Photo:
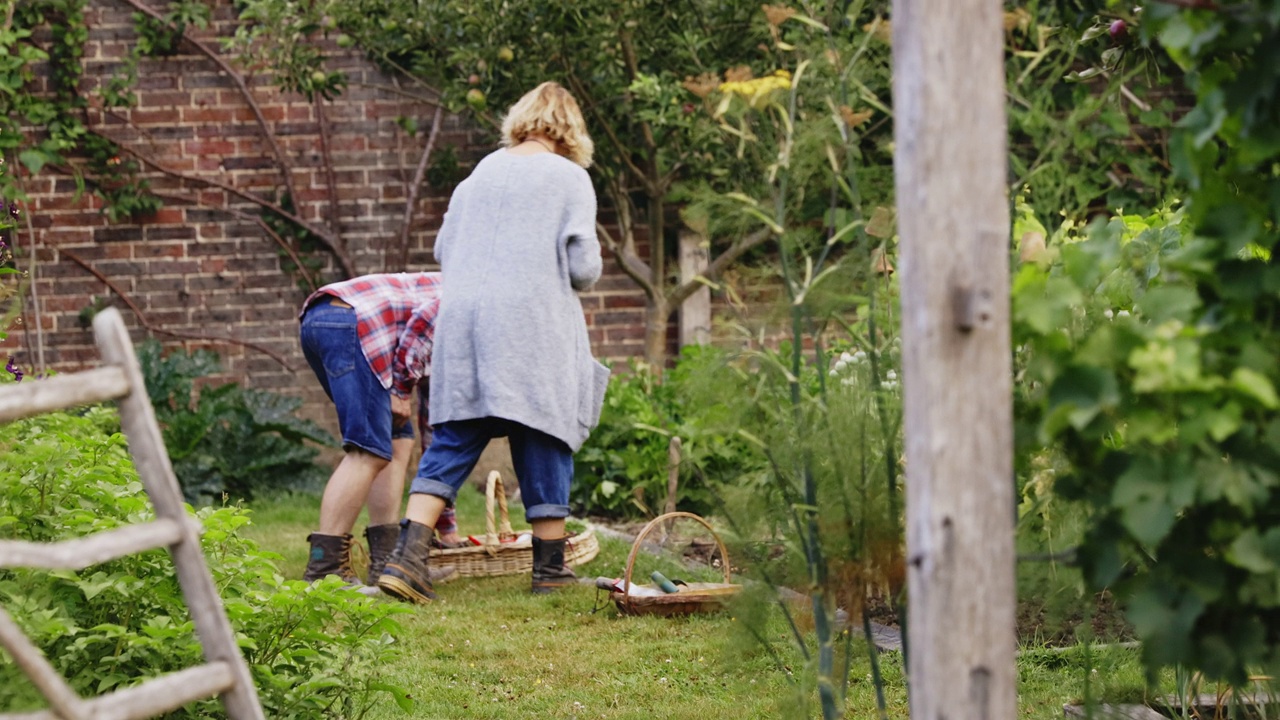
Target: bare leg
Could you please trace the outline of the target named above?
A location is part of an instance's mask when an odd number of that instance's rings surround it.
[[[367,500],[368,512],[368,524],[372,526],[398,523],[401,517],[400,512],[407,470],[415,443],[412,437],[393,439],[393,457],[383,470],[379,472],[373,481],[369,491]]]
[[[531,521],[533,535],[539,539],[548,540],[557,540],[566,536],[564,518],[542,518]]]
[[[409,497],[406,513],[406,517],[411,521],[434,528],[439,516],[446,506],[445,500],[437,496],[424,493],[412,493]]]
[[[350,534],[359,515],[368,497],[370,488],[378,474],[386,467],[388,461],[360,450],[353,449],[348,451],[329,479],[322,497],[318,532],[323,535],[340,536]]]

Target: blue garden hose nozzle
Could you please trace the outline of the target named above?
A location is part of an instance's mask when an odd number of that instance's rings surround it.
[[[656,570],[651,573],[651,578],[665,593],[674,593],[678,592],[678,587],[659,571]]]

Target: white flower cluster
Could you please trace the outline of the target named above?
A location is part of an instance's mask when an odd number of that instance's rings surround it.
[[[855,353],[851,354],[847,351],[841,353],[841,354],[829,372],[830,376],[834,377],[840,374],[851,364],[861,364],[867,362],[867,355],[864,351],[860,350]]]
[[[859,350],[853,353],[846,351],[841,353],[829,372],[829,377],[838,377],[845,373],[846,369],[852,366],[864,365],[869,361],[866,351]],[[891,369],[885,374],[885,379],[881,384],[882,388],[892,390],[898,386],[898,377],[896,371]],[[857,382],[857,378],[851,374],[841,379],[841,384],[845,386],[852,386]]]
[[[1116,318],[1125,318],[1130,317],[1130,311],[1122,309],[1117,312],[1113,312],[1110,308],[1103,312],[1104,317],[1109,320]]]

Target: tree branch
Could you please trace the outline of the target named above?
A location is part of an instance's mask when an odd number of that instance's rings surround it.
[[[679,306],[698,289],[704,286],[703,280],[714,282],[718,280],[723,272],[746,252],[770,239],[773,235],[769,229],[762,229],[741,238],[714,259],[703,272],[686,282],[672,289],[668,296],[668,300],[673,307]]]
[[[107,135],[90,128],[90,132],[97,134],[115,143],[120,149],[149,167],[163,174],[181,181],[188,181],[220,189],[247,201],[290,221],[314,235],[323,242],[333,254],[349,277],[354,277],[356,273],[354,263],[329,230],[315,225],[286,210],[278,204],[263,199],[253,194],[217,180],[191,175],[168,168],[138,151]],[[201,205],[210,206],[206,202]],[[216,209],[230,209],[220,207]]]
[[[318,135],[321,157],[326,178],[327,192],[329,208],[328,214],[330,227],[336,239],[341,239],[340,212],[337,191],[337,182],[331,154],[328,122],[321,96],[316,94],[313,100],[313,104],[319,131]],[[293,195],[292,200],[296,209],[300,200]]]
[[[626,66],[630,75],[630,79],[634,82],[639,75],[638,59],[631,38],[631,34],[623,27],[619,32],[620,44]],[[642,121],[640,124],[645,141],[653,157],[652,170],[654,174],[653,180],[656,180],[657,176],[656,158],[657,144],[649,123]]]
[[[443,115],[443,106],[437,105],[425,147],[415,171],[413,179],[408,189],[406,203],[400,236],[400,266],[402,270],[407,266],[409,243],[413,215],[418,201],[420,190],[424,182],[430,158],[437,140],[442,123]]]
[[[619,268],[636,282],[651,300],[657,300],[661,295],[659,281],[655,276],[652,267],[643,261],[635,250],[634,231],[628,194],[619,185],[617,178],[607,180],[606,191],[618,215],[618,224],[623,237],[621,243],[607,231],[602,224],[597,223],[598,231],[613,254]]]
[[[428,97],[410,92],[398,87],[374,83],[362,82],[351,82],[351,86],[366,88],[383,91],[403,97],[418,102],[435,107],[441,106],[440,99],[440,92],[429,86],[424,86],[436,96],[434,97]]]
[[[157,327],[150,322],[130,297],[103,274],[71,251],[60,248],[57,251],[80,266],[101,281],[125,303],[138,319],[145,329],[152,333],[159,334],[181,339],[233,344],[260,352],[270,357],[291,372],[295,370],[283,356],[269,349],[253,343],[232,338],[180,332]]]
[[[622,47],[622,57],[627,65],[627,71],[631,77],[631,83],[640,75],[640,61],[636,59],[636,53],[635,46],[631,44],[631,32],[626,30],[626,24],[622,24],[618,37],[618,41]],[[640,131],[644,138],[645,145],[649,147],[650,172],[645,178],[654,183],[654,190],[657,191],[658,174],[658,144],[653,135],[653,127],[641,119],[640,126]],[[653,195],[666,195],[666,192],[653,192]]]
[[[181,37],[188,43],[194,47],[216,64],[233,82],[253,113],[265,139],[277,160],[285,187],[293,202],[299,202],[293,178],[292,167],[270,128],[259,104],[241,74],[237,73],[224,58],[203,42],[189,35],[184,27]],[[171,29],[176,29],[166,20],[162,14],[138,0],[122,0],[127,4],[147,15]]]
[[[616,178],[606,180],[606,193],[610,198],[618,215],[618,220],[622,239],[621,250],[638,259],[640,254],[636,251],[633,213],[634,207],[630,198],[630,194],[620,180]],[[654,276],[650,267],[646,277],[652,280]]]
[[[592,100],[590,94],[570,69],[565,76],[573,88],[574,95],[582,100],[590,112],[596,117],[598,126],[602,128],[617,152],[619,158],[627,169],[646,185],[646,191],[651,193],[656,189],[648,187],[648,178],[645,172],[636,165],[631,158],[629,149],[616,134],[611,124],[603,115]]]
[[[606,248],[614,255],[617,264],[621,270],[640,286],[647,296],[651,298],[657,297],[657,293],[649,277],[649,268],[645,263],[633,254],[627,253],[601,222],[596,222],[597,232]]]
[[[1214,11],[1218,11],[1223,9],[1220,5],[1212,0],[1155,0],[1156,2],[1185,9],[1202,9]]]

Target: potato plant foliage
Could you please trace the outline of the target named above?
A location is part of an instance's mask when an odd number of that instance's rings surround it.
[[[403,610],[395,604],[379,603],[344,589],[335,577],[313,585],[282,579],[275,565],[276,555],[260,550],[239,532],[250,520],[248,512],[240,507],[203,508],[197,515],[204,527],[203,550],[250,668],[268,718],[360,718],[386,694],[407,709],[410,702],[403,691],[382,677],[400,628],[394,616]],[[202,654],[167,551],[157,550],[112,561],[80,571],[0,570],[1,603],[81,696],[91,696],[200,663]],[[0,426],[0,538],[49,542],[80,537],[153,518],[153,511],[130,461],[114,410],[95,408],[79,414],[57,413]],[[42,700],[8,655],[0,652],[0,709],[7,712],[42,707]],[[221,704],[214,700],[191,705],[167,717],[224,717]]]

